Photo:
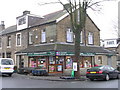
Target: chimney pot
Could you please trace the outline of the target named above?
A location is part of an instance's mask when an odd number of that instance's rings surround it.
[[[30,13],[30,11],[26,11],[28,10],[24,11],[23,10],[23,15],[31,14]]]

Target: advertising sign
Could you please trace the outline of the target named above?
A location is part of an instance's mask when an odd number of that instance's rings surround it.
[[[76,71],[77,71],[77,62],[73,62],[73,70]]]

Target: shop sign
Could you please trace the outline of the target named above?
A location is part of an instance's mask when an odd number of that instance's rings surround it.
[[[95,54],[93,53],[80,53],[81,56],[95,56]]]
[[[71,56],[75,55],[74,52],[56,52],[56,55],[59,56]],[[95,56],[95,54],[93,53],[80,53],[81,56]]]
[[[39,53],[29,53],[26,55],[31,56],[54,56],[55,54],[55,52],[41,52]]]
[[[72,52],[56,52],[56,55],[59,56],[73,56],[75,54]]]

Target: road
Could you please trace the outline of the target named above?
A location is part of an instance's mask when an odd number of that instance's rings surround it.
[[[1,81],[0,83],[2,83],[2,88],[118,88],[119,79],[118,81],[117,79],[106,81],[101,81],[103,80],[99,81],[88,81],[90,80],[84,81],[55,81],[41,80],[37,80],[28,78],[28,76],[20,75],[14,75],[11,77],[0,77],[0,81]]]

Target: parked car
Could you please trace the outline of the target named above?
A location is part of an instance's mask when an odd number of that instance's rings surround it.
[[[108,80],[112,78],[120,79],[119,78],[119,71],[118,70],[113,68],[113,67],[106,65],[102,65],[104,66],[99,66],[93,67],[89,69],[87,69],[86,76],[88,78],[92,81],[96,79],[102,79],[107,81]]]
[[[8,76],[12,76],[12,75],[14,71],[14,63],[13,59],[9,58],[0,58],[0,74],[4,75],[5,74],[10,75]]]

